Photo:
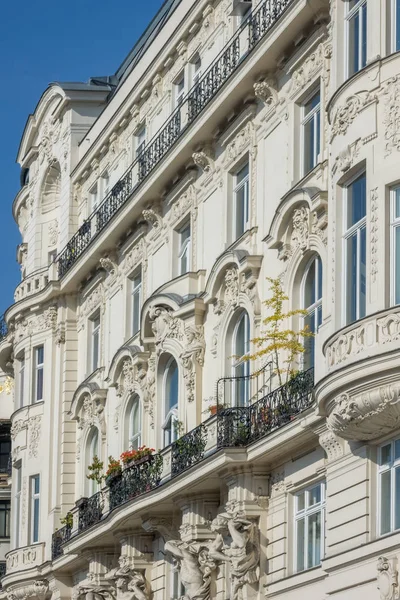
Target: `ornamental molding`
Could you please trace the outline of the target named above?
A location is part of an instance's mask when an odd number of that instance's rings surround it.
[[[340,458],[344,455],[344,452],[341,441],[331,430],[327,430],[319,435],[319,443],[322,448],[325,451],[328,463],[332,462]]]
[[[328,427],[332,433],[344,439],[361,441],[372,440],[388,433],[399,426],[400,422],[400,383],[396,382],[374,387],[371,383],[368,390],[354,394],[348,393],[342,393],[330,403],[330,413],[327,419]]]
[[[370,243],[371,263],[370,268],[371,278],[371,282],[374,283],[376,282],[378,270],[378,233],[379,229],[378,224],[379,217],[378,216],[379,213],[378,208],[378,188],[375,188],[370,191]]]
[[[144,221],[148,223],[150,233],[151,237],[155,237],[159,235],[163,228],[163,220],[161,214],[161,210],[160,206],[153,205],[153,207],[146,209],[142,211],[142,217]]]
[[[316,50],[307,57],[299,68],[293,71],[292,75],[291,88],[290,93],[292,95],[308,86],[322,68],[325,70],[329,70],[329,62],[332,56],[332,45],[330,41],[319,44]]]
[[[398,576],[397,561],[394,559],[389,559],[382,556],[378,558],[377,565],[377,587],[380,593],[380,600],[397,600],[399,597],[399,589]]]
[[[207,146],[197,151],[192,153],[192,158],[196,166],[200,168],[204,173],[212,173],[215,169],[214,157],[214,153],[211,147]]]
[[[226,147],[224,155],[224,166],[236,161],[243,153],[247,148],[251,157],[254,157],[256,152],[256,141],[255,128],[253,122],[249,121],[237,134],[233,140]]]
[[[40,439],[41,431],[41,416],[37,415],[29,418],[27,423],[29,440],[28,442],[29,458],[37,458],[38,454],[38,447]]]
[[[335,158],[332,169],[332,175],[334,175],[338,172],[340,175],[346,173],[355,163],[358,158],[360,152],[361,144],[361,140],[359,139],[351,144],[346,146],[343,150],[339,152],[338,156]]]
[[[43,559],[43,547],[42,543],[37,545],[29,546],[11,551],[8,554],[6,558],[7,568],[7,574],[17,571],[21,571],[29,569],[42,563]]]
[[[58,221],[55,219],[48,224],[48,243],[49,247],[53,247],[57,245],[58,237],[59,234]]]
[[[339,106],[336,110],[332,119],[331,132],[331,143],[337,135],[345,135],[348,129],[360,112],[369,105],[377,101],[377,95],[366,91],[353,94],[346,99],[344,104]]]
[[[7,591],[7,596],[8,600],[44,600],[48,594],[49,590],[49,585],[47,580],[36,580],[31,584]]]
[[[280,235],[278,241],[273,243],[272,247],[278,248],[278,258],[283,261],[289,260],[295,253],[299,251],[303,254],[310,249],[311,246],[316,244],[316,240],[311,238],[319,238],[326,247],[328,242],[327,233],[328,220],[327,209],[327,204],[323,201],[316,210],[312,210],[305,204],[298,206],[292,210],[287,219],[287,223]]]
[[[80,409],[76,418],[79,430],[83,430],[96,425],[104,436],[106,429],[105,417],[104,413],[106,398],[106,390],[97,390],[103,393],[93,394],[86,393],[83,398]]]
[[[171,209],[170,224],[172,225],[180,220],[188,211],[193,209],[196,205],[197,201],[197,196],[195,187],[191,184],[186,191],[180,195],[178,199],[172,204]]]
[[[142,528],[148,533],[159,533],[165,541],[171,540],[176,537],[177,537],[178,533],[173,523],[172,519],[165,517],[156,517],[154,516],[147,519],[142,522]]]
[[[128,358],[123,361],[121,373],[117,389],[117,396],[129,395],[139,392],[143,403],[143,408],[148,412],[150,419],[150,426],[154,429],[154,404],[156,380],[156,353],[153,352],[149,357],[145,356],[143,352],[141,355],[135,355],[132,359]],[[114,426],[118,429],[119,423],[119,410],[115,413]]]
[[[128,274],[138,267],[141,263],[146,261],[146,251],[147,245],[145,240],[142,236],[130,251],[126,255],[123,260],[122,266],[122,270],[124,274]]]
[[[400,132],[399,128],[400,114],[400,76],[396,76],[383,83],[380,94],[383,98],[384,110],[383,118],[385,146],[385,156],[389,155],[394,151],[400,151]]]
[[[27,429],[27,424],[28,422],[21,419],[20,419],[16,421],[15,421],[11,427],[10,431],[11,437],[13,441],[15,440],[17,436],[22,430]]]
[[[57,306],[51,306],[43,311],[43,313],[35,316],[25,318],[21,320],[15,321],[15,339],[18,341],[26,337],[45,330],[50,329],[55,330],[57,322]]]
[[[83,294],[79,308],[78,319],[79,325],[79,329],[82,328],[83,320],[88,317],[100,306],[104,309],[105,303],[104,287],[102,283],[99,283],[92,291],[85,296]]]
[[[246,299],[250,302],[256,315],[260,315],[261,305],[258,293],[258,287],[257,285],[260,267],[257,263],[257,266],[247,266],[247,268],[240,270],[235,266],[231,266],[226,269],[223,280],[220,287],[219,292],[213,301],[213,313],[221,317],[230,307],[234,309],[243,304]]]
[[[260,99],[267,107],[272,108],[279,103],[278,90],[278,83],[277,78],[273,75],[266,75],[261,79],[253,84],[253,87],[256,98]]]

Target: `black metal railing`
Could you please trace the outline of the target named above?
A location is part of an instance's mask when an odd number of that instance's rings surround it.
[[[223,409],[219,411],[217,419],[218,425],[218,448],[245,446],[256,441],[288,423],[312,404],[313,398],[314,377],[313,368],[306,371],[300,372],[285,384],[269,393],[255,403],[248,406]]]
[[[0,562],[0,589],[2,589],[2,584],[1,580],[6,574],[6,562]]]
[[[217,382],[216,387],[216,402],[219,407],[227,407],[242,404],[252,404],[265,397],[272,390],[274,373],[273,370],[273,364],[270,359],[262,368],[250,374],[238,375],[234,375],[220,378]],[[242,365],[250,368],[250,363],[248,362]]]
[[[299,373],[282,386],[265,394],[255,402],[247,406],[220,409],[216,415],[217,427],[217,440],[211,451],[216,452],[222,448],[245,447],[268,435],[290,422],[298,415],[312,405],[314,384],[313,369]],[[115,477],[109,483],[109,511],[160,486],[163,467],[163,455],[159,453],[148,457],[122,471],[121,475]],[[171,479],[197,464],[205,458],[208,430],[206,421],[171,444]],[[81,501],[79,508],[77,533],[80,533],[102,520],[106,515],[103,511],[102,492],[98,492],[91,497]],[[71,530],[65,527],[53,533],[52,555],[54,559],[62,554],[62,545],[71,538]],[[255,376],[249,375],[249,379]]]
[[[178,475],[203,459],[207,441],[207,433],[205,425],[200,423],[200,425],[175,441],[171,446],[171,451],[172,455],[171,460],[171,470],[172,476]]]
[[[139,155],[102,202],[77,231],[56,258],[59,279],[63,277],[105,226],[125,203],[133,192],[138,188],[186,130],[200,114],[207,104],[219,91],[271,27],[275,25],[286,9],[295,0],[264,0],[260,6],[247,18],[195,85],[191,88],[178,106],[145,148]]]
[[[132,499],[157,487],[160,482],[163,462],[161,454],[150,456],[140,464],[136,464],[123,470],[121,476],[113,480],[110,484],[110,510]]]
[[[72,528],[70,525],[65,525],[54,533],[52,537],[52,559],[54,560],[63,554],[63,550],[62,548],[63,544],[67,542],[71,538],[71,534]]]
[[[101,490],[90,497],[80,504],[79,508],[78,523],[78,531],[80,532],[85,530],[89,528],[100,521],[103,515],[102,504],[102,495]]]
[[[6,323],[4,314],[0,316],[0,341],[5,338],[8,332],[8,328]]]

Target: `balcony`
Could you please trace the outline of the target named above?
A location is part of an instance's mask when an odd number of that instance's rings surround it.
[[[273,433],[292,421],[313,404],[313,369],[300,373],[285,385],[273,391],[246,407],[225,408],[167,447],[143,462],[124,469],[121,475],[110,482],[110,485],[89,498],[80,499],[79,506],[73,509],[74,523],[64,527],[53,534],[52,547],[52,557],[54,561],[63,554],[63,546],[73,538],[102,521],[116,508],[160,487],[218,452],[228,448],[245,448]]]
[[[248,17],[200,79],[191,89],[160,130],[146,146],[96,210],[88,217],[58,256],[56,260],[59,279],[63,278],[126,202],[142,185],[155,168],[199,116],[212,99],[216,96],[228,80],[252,53],[264,37],[276,24],[290,5],[294,4],[295,0],[264,0]]]
[[[6,563],[7,575],[19,571],[24,571],[39,566],[44,562],[45,551],[45,544],[43,543],[36,544],[16,549],[11,551],[6,554]]]

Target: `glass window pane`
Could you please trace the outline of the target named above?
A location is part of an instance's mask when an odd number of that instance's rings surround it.
[[[305,116],[309,113],[320,104],[320,92],[318,91],[308,102],[304,104],[304,114]]]
[[[316,260],[315,258],[309,267],[306,278],[305,282],[304,295],[304,308],[306,309],[315,303],[316,299]]]
[[[394,17],[395,29],[395,46],[394,51],[396,51],[400,50],[400,0],[396,0],[395,3],[395,13]]]
[[[400,468],[396,468],[394,473],[395,479],[394,486],[395,484],[395,492],[394,507],[395,511],[394,520],[394,526],[395,530],[400,529]]]
[[[39,537],[39,500],[37,497],[35,500],[34,498],[33,517],[33,541],[34,543],[38,541]]]
[[[365,67],[367,60],[367,3],[365,3],[362,8],[361,13],[362,11],[361,17],[362,21],[361,46],[361,61],[360,68]]]
[[[319,485],[311,489],[308,493],[308,502],[309,502],[308,506],[310,507],[321,502],[321,486]]]
[[[391,444],[389,444],[382,447],[380,453],[380,466],[385,465],[390,463],[391,461]]]
[[[353,17],[349,19],[348,28],[349,54],[349,77],[355,73],[359,70],[360,57],[359,48],[359,41],[360,21],[359,12],[357,11]]]
[[[357,235],[356,233],[347,239],[347,255],[346,292],[347,296],[346,301],[347,311],[347,323],[354,322],[357,318]]]
[[[400,458],[400,440],[396,440],[394,444],[394,460],[396,460]]]
[[[168,368],[167,378],[166,385],[166,403],[165,401],[166,415],[173,408],[178,405],[178,369],[177,364],[175,360],[172,360]]]
[[[366,216],[366,176],[363,174],[347,187],[347,227],[350,227]]]
[[[321,137],[320,126],[320,110],[318,110],[315,115],[316,133],[316,145],[315,160],[315,164],[317,164],[318,155],[320,154],[320,141]]]
[[[36,396],[36,400],[39,401],[43,399],[43,368],[39,368],[41,369],[37,369],[37,379]]]
[[[308,519],[308,558],[307,563],[308,568],[319,565],[321,560],[321,513],[319,512],[309,516]]]
[[[245,229],[245,187],[243,186],[236,191],[236,237],[238,237],[244,233]]]
[[[44,348],[45,347],[41,346],[37,348],[37,364],[43,364],[44,358]]]
[[[386,471],[380,475],[380,533],[383,534],[390,532],[391,508],[391,487],[390,483],[391,477],[391,471]]]
[[[305,519],[301,519],[297,521],[297,551],[296,555],[297,559],[297,571],[303,571],[305,568],[305,558],[304,554],[305,538]]]
[[[400,304],[400,226],[394,228],[394,247],[393,251],[394,269],[394,280],[393,284],[394,292],[394,300],[396,304]]]
[[[314,119],[310,119],[307,123],[304,124],[304,173],[308,172],[315,166],[314,161],[315,148],[314,146],[315,126]]]
[[[306,493],[302,492],[297,495],[297,512],[304,510],[305,506],[305,494]]]
[[[394,217],[395,219],[400,218],[400,187],[397,188],[393,190],[394,200]]]
[[[236,184],[240,183],[243,179],[249,175],[249,164],[247,163],[241,170],[237,172],[236,177]]]
[[[358,318],[363,318],[366,313],[366,228],[362,227],[360,234],[360,278],[359,287],[360,285],[359,294],[359,311]]]

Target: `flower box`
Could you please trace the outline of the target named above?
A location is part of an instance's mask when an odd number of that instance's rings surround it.
[[[124,467],[125,469],[133,466],[137,466],[144,463],[151,462],[153,459],[153,455],[149,454],[137,459],[132,459],[124,463]]]

